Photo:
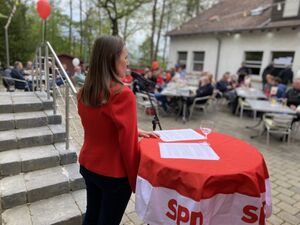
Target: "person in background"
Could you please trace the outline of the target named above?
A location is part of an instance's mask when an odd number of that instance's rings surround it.
[[[62,65],[65,71],[69,78],[72,78],[73,74],[69,71],[67,64],[63,63]]]
[[[186,65],[184,64],[179,67],[181,67],[180,78],[180,79],[185,80],[186,78],[187,73],[186,69]]]
[[[283,98],[285,95],[286,89],[286,85],[285,85],[281,83],[281,79],[279,77],[275,77],[273,80],[273,83],[270,91],[270,95],[273,96],[274,96],[279,99]]]
[[[237,87],[245,87],[247,88],[251,87],[251,79],[250,75],[244,74],[246,73],[242,73],[238,75],[238,82]]]
[[[131,75],[131,71],[132,70],[128,69],[127,68],[126,73],[124,77],[122,77],[122,81],[125,85],[130,86],[130,85],[133,81],[133,77]]]
[[[176,81],[175,82],[179,80],[180,79],[180,75],[182,70],[181,66],[178,64],[176,64],[175,67],[175,71],[173,76],[172,77],[172,81]]]
[[[24,75],[32,75],[33,65],[32,61],[27,61],[26,66],[24,70]]]
[[[266,83],[263,89],[264,94],[268,97],[270,97],[271,93],[271,89],[275,82],[274,79],[275,81],[275,77],[273,75],[269,74],[267,74],[266,79]]]
[[[296,110],[296,109],[300,104],[300,78],[298,78],[293,81],[292,88],[290,89],[286,92],[284,97],[287,99],[287,104],[292,110]]]
[[[230,73],[229,72],[225,72],[222,77],[222,79],[217,82],[216,85],[216,89],[217,89],[222,93],[224,93],[231,90],[231,87],[229,83],[230,75]]]
[[[200,97],[212,96],[214,88],[211,82],[211,80],[209,76],[207,75],[203,75],[205,76],[202,76],[200,81],[199,82],[199,86],[196,92],[196,96],[191,98],[190,96],[187,100],[187,105],[189,108],[192,104],[195,98]],[[204,100],[197,102],[197,104],[202,104],[206,102],[208,100]]]
[[[78,96],[78,112],[80,116],[84,131],[84,142],[79,155],[80,171],[86,183],[87,201],[87,207],[83,225],[119,225],[131,195],[132,191],[135,192],[137,174],[139,165],[140,155],[138,143],[138,137],[158,137],[152,132],[147,132],[137,128],[136,100],[134,95],[131,90],[122,83],[121,79],[125,75],[128,64],[128,52],[121,38],[117,36],[112,36],[104,35],[95,40],[92,51],[90,62],[90,68],[83,86],[79,91]]]
[[[236,88],[238,86],[238,82],[237,79],[238,81],[238,76],[235,74],[231,74],[229,80],[229,85],[230,85],[232,90]]]
[[[262,89],[264,89],[265,85],[267,82],[267,75],[269,74],[273,75],[274,68],[274,64],[272,63],[271,63],[263,70],[262,77]]]
[[[281,80],[282,84],[287,85],[291,84],[292,82],[293,84],[293,78],[294,74],[291,68],[291,65],[288,65],[286,68],[281,71],[280,70],[279,77]]]
[[[11,77],[17,79],[21,81],[14,81],[16,90],[17,89],[22,89],[26,91],[32,91],[32,84],[29,80],[29,78],[28,76],[24,76],[22,72],[23,70],[23,64],[21,62],[17,61],[16,61],[14,65],[14,67],[11,72]],[[22,82],[23,81],[25,82]]]
[[[237,74],[240,75],[240,74],[251,75],[252,74],[252,70],[251,69],[247,67],[245,62],[242,62],[241,67],[238,69]]]
[[[300,78],[297,78],[293,81],[292,88],[290,89],[285,93],[284,100],[289,107],[294,111],[296,111],[296,116],[293,120],[292,123],[292,127],[295,122],[300,121]]]
[[[73,76],[74,78],[75,84],[79,86],[82,86],[84,84],[86,76],[82,73],[81,68],[80,66],[75,66],[74,68],[74,72],[75,71]]]

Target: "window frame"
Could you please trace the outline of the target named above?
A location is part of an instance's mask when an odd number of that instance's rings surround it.
[[[252,70],[252,74],[250,75],[259,76],[260,76],[262,68],[262,63],[263,59],[264,51],[244,51],[244,62],[246,67],[251,69]],[[248,54],[251,53],[257,53],[261,54],[261,59],[259,60],[247,60],[247,52]],[[259,69],[258,72],[259,73],[253,73],[254,70],[256,70]]]
[[[203,71],[204,67],[205,57],[205,51],[193,51],[193,58],[192,65],[193,71]],[[203,59],[201,60],[195,60],[195,57],[196,53],[200,53],[203,54]],[[201,66],[202,69],[200,70],[196,70],[195,67],[196,64],[202,65]]]

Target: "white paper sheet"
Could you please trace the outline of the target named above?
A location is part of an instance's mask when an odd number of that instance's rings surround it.
[[[202,140],[206,138],[202,135],[191,129],[181,129],[179,130],[166,130],[156,131],[154,132],[160,135],[160,139],[166,142],[175,141],[194,140]]]
[[[209,144],[205,142],[206,143],[159,143],[160,150],[160,154],[161,158],[174,158],[189,159],[210,160],[217,160],[221,159],[219,157],[210,146]]]

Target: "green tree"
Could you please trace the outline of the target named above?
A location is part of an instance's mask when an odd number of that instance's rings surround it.
[[[151,1],[152,0],[98,0],[97,5],[98,7],[103,8],[106,12],[108,17],[111,24],[111,30],[112,35],[119,35],[119,26],[120,20],[126,17],[127,16],[129,16],[136,10],[144,4]]]

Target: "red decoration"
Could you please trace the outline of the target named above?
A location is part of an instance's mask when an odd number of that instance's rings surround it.
[[[40,17],[44,20],[46,20],[50,14],[51,12],[51,6],[48,0],[39,0],[37,3],[37,10]]]

